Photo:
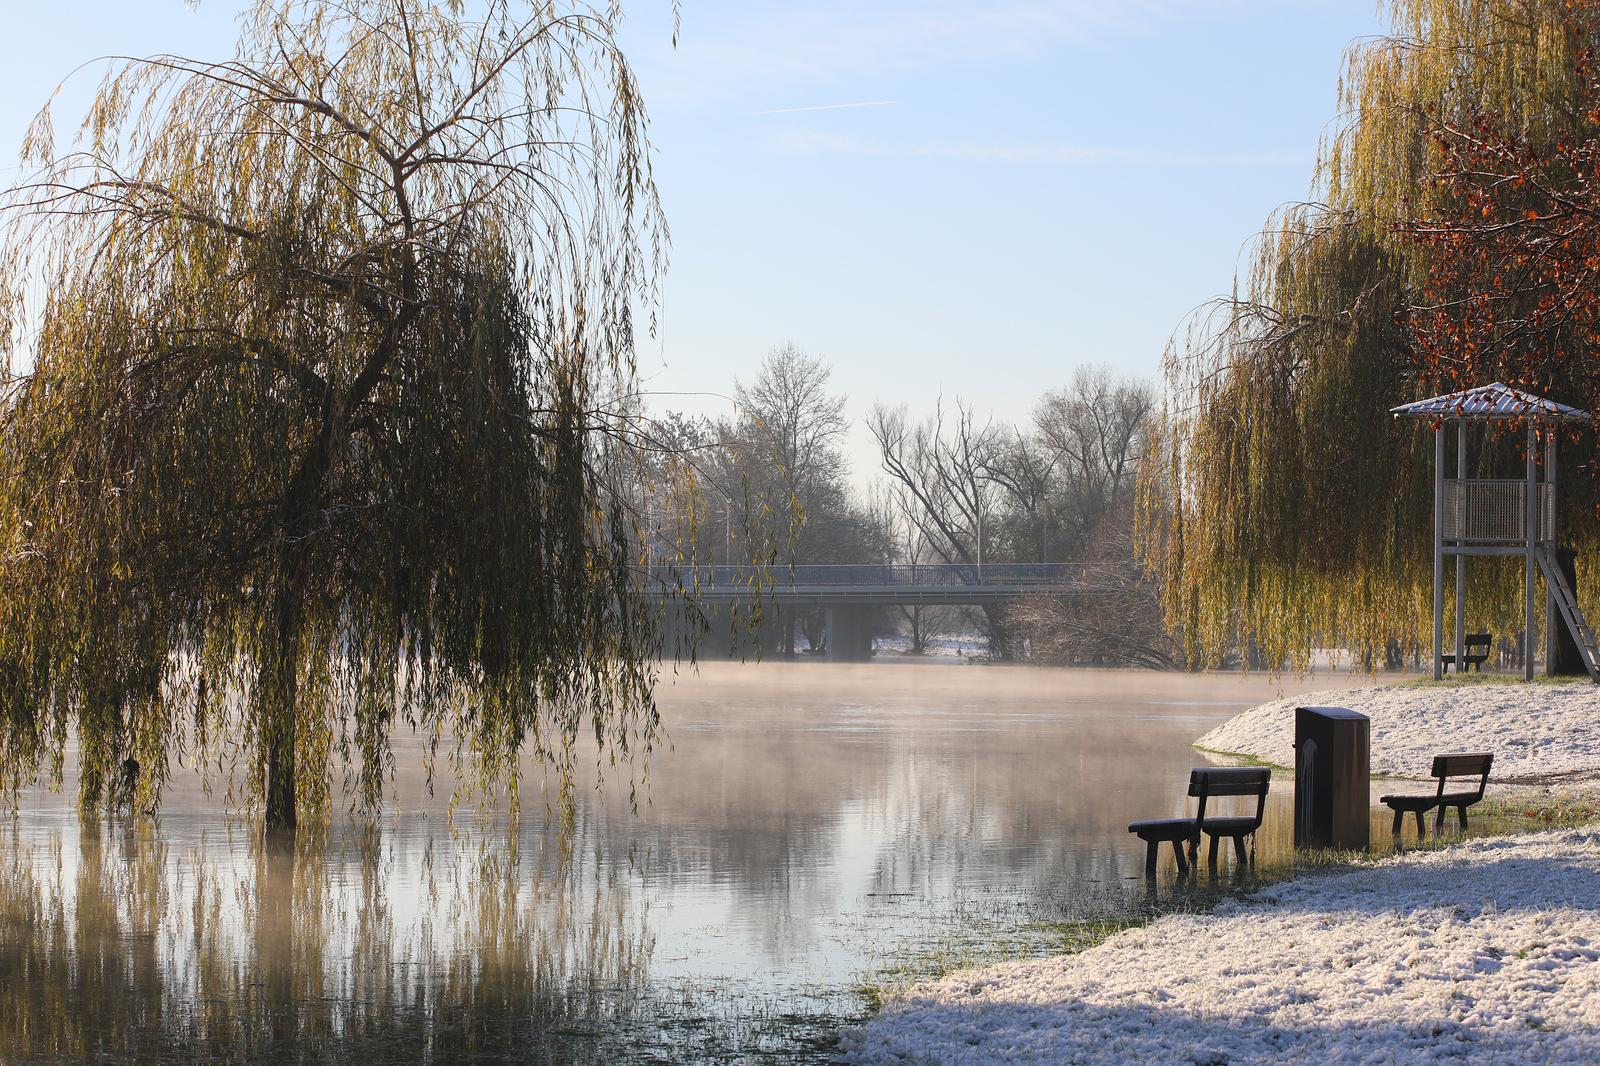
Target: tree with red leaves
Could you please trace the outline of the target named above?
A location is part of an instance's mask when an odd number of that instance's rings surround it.
[[[1600,78],[1595,61],[1600,39],[1600,3],[1574,4],[1570,24],[1580,55],[1577,133],[1543,139],[1529,136],[1507,117],[1483,113],[1468,123],[1439,122],[1436,135],[1440,162],[1428,184],[1433,209],[1396,225],[1424,254],[1426,278],[1401,313],[1421,376],[1444,391],[1500,380],[1592,409],[1600,407]]]

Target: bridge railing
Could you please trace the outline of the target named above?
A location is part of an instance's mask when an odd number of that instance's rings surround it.
[[[717,566],[683,567],[657,571],[658,577],[704,588],[748,587],[760,581],[772,587],[888,587],[1015,586],[1065,584],[1080,568],[1075,564],[1045,563],[985,563],[980,566],[975,564],[801,564],[791,566],[774,566],[763,572],[751,566]]]

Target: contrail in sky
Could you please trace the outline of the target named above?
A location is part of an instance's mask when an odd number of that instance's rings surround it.
[[[755,112],[756,115],[765,115],[861,108],[898,105],[899,101],[885,100],[881,101],[872,101],[793,107],[766,110]]]

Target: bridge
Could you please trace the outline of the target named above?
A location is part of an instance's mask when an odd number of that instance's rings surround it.
[[[774,655],[786,640],[792,644],[794,610],[809,607],[824,608],[828,659],[835,661],[867,661],[872,654],[873,608],[884,606],[982,606],[998,604],[1029,595],[1085,591],[1071,583],[1083,572],[1078,564],[995,563],[991,564],[802,564],[764,568],[743,566],[656,567],[650,571],[648,584],[664,596],[675,593],[680,584],[704,607],[730,609],[751,604],[759,593],[764,615],[758,636],[764,657]]]
[[[1075,564],[1000,563],[975,565],[961,564],[801,564],[763,569],[747,566],[710,566],[653,570],[651,580],[664,591],[679,582],[705,604],[742,604],[751,600],[758,589],[765,603],[825,606],[920,605],[977,605],[999,603],[1023,596],[1065,588],[1082,569]]]

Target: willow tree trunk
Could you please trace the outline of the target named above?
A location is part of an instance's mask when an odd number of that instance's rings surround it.
[[[298,649],[303,589],[299,564],[286,554],[273,607],[273,639],[271,652],[261,668],[257,708],[263,719],[260,723],[263,761],[264,833],[268,840],[288,838],[292,842],[296,827],[295,737],[298,670]]]
[[[262,665],[263,697],[261,701],[265,804],[264,833],[270,838],[293,838],[296,822],[295,742],[299,644],[307,582],[306,543],[323,520],[331,458],[349,417],[371,395],[417,314],[416,266],[408,251],[401,278],[406,304],[386,324],[382,336],[343,397],[336,399],[331,390],[324,394],[320,428],[312,446],[288,484],[280,509],[283,540],[272,623],[275,628],[273,652]]]

